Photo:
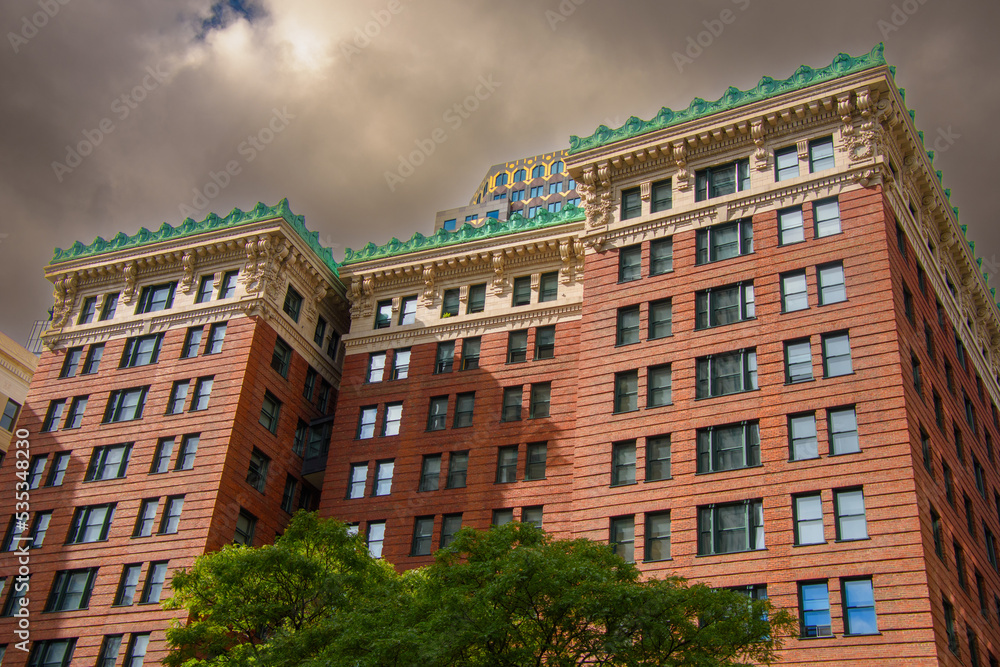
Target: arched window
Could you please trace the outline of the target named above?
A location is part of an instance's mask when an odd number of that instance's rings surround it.
[[[495,187],[506,185],[508,181],[508,175],[505,173],[501,173],[496,176],[494,183]]]
[[[560,173],[564,170],[564,165],[563,161],[556,161],[551,165],[550,170],[550,174],[554,175]]]
[[[536,165],[532,170],[531,174],[532,178],[536,178],[541,177],[545,175],[545,169],[544,165]]]
[[[526,173],[527,173],[525,169],[521,168],[515,172],[513,178],[513,182],[518,182],[526,180]]]

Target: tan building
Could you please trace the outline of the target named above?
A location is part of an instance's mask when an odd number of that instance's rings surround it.
[[[0,417],[0,452],[6,453],[15,430],[20,411],[28,392],[28,388],[38,362],[38,358],[5,334],[0,333],[0,405],[3,411]]]

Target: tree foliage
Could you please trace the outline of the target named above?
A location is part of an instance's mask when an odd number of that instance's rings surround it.
[[[604,544],[583,540],[556,540],[529,524],[510,524],[481,532],[463,528],[449,547],[438,552],[434,564],[399,575],[386,563],[370,558],[361,538],[348,536],[345,525],[299,512],[275,545],[259,548],[231,547],[200,557],[192,569],[175,575],[171,607],[188,609],[190,618],[167,631],[171,652],[165,663],[169,667],[305,666],[398,667],[463,665],[471,667],[577,666],[581,664],[632,667],[653,666],[730,667],[774,662],[781,637],[792,631],[794,624],[789,613],[735,592],[688,584],[679,578],[644,580],[635,566],[624,562]]]

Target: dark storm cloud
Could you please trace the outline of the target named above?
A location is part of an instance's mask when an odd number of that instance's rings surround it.
[[[763,75],[785,78],[800,64],[826,66],[840,50],[857,56],[885,40],[886,54],[928,140],[941,139],[936,159],[986,267],[1000,278],[1000,230],[993,215],[992,163],[1000,142],[991,125],[1000,103],[997,3],[932,0],[848,0],[836,3],[750,0],[675,2],[588,0],[439,1],[211,0],[9,0],[0,6],[0,26],[8,39],[1,45],[0,148],[0,278],[4,287],[0,329],[23,341],[29,327],[51,304],[51,288],[40,272],[55,247],[179,221],[190,212],[196,217],[287,197],[338,258],[345,248],[431,230],[434,211],[465,203],[490,164],[567,146],[569,134],[589,135],[600,123],[617,126],[633,115],[649,119],[664,105],[684,109],[693,97],[717,99],[729,84],[747,89]],[[410,176],[390,190],[385,175],[438,128],[446,137]],[[456,117],[453,110],[486,81],[494,84],[473,112]],[[712,36],[699,50],[689,46],[705,30]],[[75,148],[94,144],[86,156]]]

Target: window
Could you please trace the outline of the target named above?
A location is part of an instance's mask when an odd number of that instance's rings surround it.
[[[953,507],[955,503],[954,498],[954,492],[953,479],[950,467],[942,460],[943,472],[943,476],[945,485],[946,499]]]
[[[483,312],[485,308],[486,288],[486,283],[470,286],[468,292],[467,313],[474,313]]]
[[[517,170],[514,174],[512,182],[514,183],[526,180],[526,170],[522,168]]]
[[[801,242],[805,240],[803,216],[802,207],[797,207],[778,210],[779,241],[779,245],[786,245]]]
[[[841,223],[840,218],[839,203],[837,199],[833,199],[817,200],[813,205],[815,237],[820,238],[841,233]]]
[[[96,308],[96,296],[92,296],[84,299],[78,321],[80,325],[92,322]]]
[[[500,173],[495,177],[494,184],[495,187],[506,185],[508,180],[508,175],[505,173]]]
[[[878,634],[873,587],[871,577],[861,579],[842,579],[845,634],[855,635]]]
[[[75,647],[76,639],[35,640],[28,662],[29,667],[68,667],[71,663]]]
[[[193,411],[207,410],[212,387],[214,382],[214,376],[198,378],[196,382],[190,409],[193,413]]]
[[[295,494],[297,487],[297,480],[290,475],[286,475],[286,483],[283,490],[281,504],[281,509],[290,514],[293,510],[293,505]]]
[[[953,547],[954,551],[959,585],[963,590],[967,590],[967,584],[965,568],[964,554],[963,550],[957,541],[953,541]]]
[[[789,427],[791,454],[791,460],[802,460],[819,457],[815,418],[814,413],[789,416]]]
[[[527,481],[545,479],[546,469],[547,443],[543,442],[527,443],[527,458],[524,479]]]
[[[638,410],[638,370],[632,370],[616,373],[615,377],[614,412],[617,413],[629,412]]]
[[[929,324],[925,322],[924,325],[925,345],[928,356],[933,363],[935,360],[935,348],[933,334]]]
[[[81,397],[74,397],[72,401],[71,406],[64,425],[64,429],[72,429],[79,428],[82,423],[82,419],[88,400],[86,395]]]
[[[816,493],[793,497],[795,522],[795,545],[805,545],[825,543],[821,494]]]
[[[160,311],[171,308],[176,284],[176,282],[144,287],[142,290],[135,314],[140,314]]]
[[[312,400],[318,373],[310,366],[307,367],[306,377],[304,382],[302,396],[308,401]]]
[[[907,287],[903,286],[903,294],[904,314],[911,324],[915,324],[915,319],[913,301],[912,295]]]
[[[270,459],[258,449],[254,448],[251,453],[246,481],[255,489],[263,493],[265,489],[267,475]]]
[[[544,185],[531,186],[529,193],[530,198],[534,198],[542,196],[544,192]],[[532,207],[537,210],[541,207]]]
[[[922,397],[922,381],[920,367],[920,363],[917,357],[911,353],[911,366],[913,386],[917,394]]]
[[[543,506],[531,506],[522,508],[521,518],[521,522],[531,524],[540,529],[542,528],[543,520]]]
[[[648,338],[651,340],[672,335],[672,303],[671,299],[664,299],[662,300],[650,302],[649,307]]]
[[[197,356],[203,333],[203,327],[188,328],[182,348],[181,358],[191,358]]]
[[[757,389],[757,365],[756,350],[752,348],[700,358],[696,359],[696,398],[703,398],[719,396]]]
[[[51,432],[57,429],[65,408],[66,399],[52,400],[47,409],[45,418],[42,427],[42,432]],[[2,419],[0,419],[0,427],[8,431],[14,431],[13,427],[20,409],[20,405],[12,400],[8,400]]]
[[[462,340],[462,349],[461,370],[471,370],[479,368],[481,344],[481,337],[470,337]]]
[[[209,334],[204,355],[214,354],[221,353],[227,326],[227,322],[214,324],[210,327]]]
[[[514,446],[506,446],[498,448],[496,483],[509,483],[516,482],[518,448],[515,444]]]
[[[302,296],[289,284],[285,297],[283,305],[283,311],[290,316],[293,321],[298,322],[301,307],[303,300]]]
[[[964,345],[959,336],[957,331],[955,335],[956,355],[959,363],[964,370],[968,370],[966,358]]]
[[[83,347],[69,348],[66,352],[59,378],[70,378],[75,376],[78,370]]]
[[[375,476],[372,493],[373,496],[385,496],[390,494],[394,469],[394,460],[390,460],[376,461]]]
[[[655,366],[647,368],[647,407],[658,407],[672,404],[672,376],[670,363],[661,365]]]
[[[105,345],[104,343],[100,343],[91,345],[86,358],[81,374],[93,374],[98,372],[100,363],[102,358]]]
[[[930,514],[935,552],[941,560],[945,560],[943,540],[943,533],[940,515],[931,506]]]
[[[627,562],[634,562],[634,515],[615,517],[610,519],[610,528],[609,541],[615,554],[619,556]]]
[[[974,512],[972,502],[968,495],[963,493],[963,501],[967,523],[967,529],[971,537],[975,540],[975,523]]]
[[[809,338],[795,341],[789,341],[784,343],[785,359],[786,383],[795,383],[813,380],[811,352],[811,344]]]
[[[640,194],[640,187],[633,188],[622,190],[621,195],[621,212],[620,219],[623,220],[640,217],[642,213],[641,199]]]
[[[667,560],[671,559],[671,530],[670,511],[655,513],[646,513],[644,561],[649,562]]]
[[[252,545],[257,519],[254,515],[241,508],[236,523],[234,538],[234,543],[248,546]]]
[[[275,370],[283,377],[287,379],[292,355],[292,349],[284,340],[278,337],[276,341],[270,364],[271,368]]]
[[[105,295],[100,316],[100,321],[105,321],[113,319],[117,308],[119,293],[112,293]]]
[[[293,438],[293,443],[292,450],[295,455],[302,457],[306,441],[308,426],[303,420],[299,419],[297,423],[295,432]]]
[[[535,345],[534,360],[550,359],[554,357],[555,339],[555,325],[548,325],[550,326],[537,327],[535,334]]]
[[[399,324],[403,325],[414,324],[417,305],[417,296],[410,296],[401,298],[400,307]],[[391,301],[383,301],[378,303],[378,312],[376,320],[375,328],[385,328],[390,326],[392,306]]]
[[[423,556],[430,555],[433,529],[434,517],[417,517],[414,521],[414,530],[410,556]]]
[[[943,434],[945,428],[944,421],[943,403],[942,403],[941,399],[936,390],[932,390],[936,424]]]
[[[671,179],[651,183],[651,213],[672,209],[672,184]]]
[[[347,497],[349,499],[356,499],[364,497],[368,466],[367,462],[358,464],[351,464]]]
[[[987,526],[987,525],[984,519],[983,524],[984,539],[986,546],[988,563],[996,570],[1000,569],[1000,564],[997,559],[997,547],[995,537],[991,530]]]
[[[280,415],[281,403],[275,396],[266,390],[262,402],[262,407],[259,419],[259,423],[263,425],[273,434],[277,433]]]
[[[453,368],[455,341],[444,341],[438,343],[436,353],[435,370],[435,374],[451,372]]]
[[[398,435],[400,430],[403,402],[394,402],[386,404],[383,426],[381,434],[384,437]],[[327,433],[327,438],[329,438],[329,433]]]
[[[734,503],[704,506],[698,508],[698,555],[708,555],[764,549],[763,509],[761,500],[757,499]]]
[[[150,562],[140,602],[144,604],[149,603],[158,603],[160,600],[163,586],[166,578],[168,561]]]
[[[525,197],[525,190],[524,188],[516,190],[510,192],[510,201],[512,202],[523,201]]]
[[[641,245],[637,244],[630,246],[624,247],[619,250],[619,267],[618,282],[622,283],[637,280],[641,278]]]
[[[972,402],[963,390],[963,396],[966,420],[968,425],[975,435],[977,429],[977,423],[976,421],[974,404]],[[981,388],[981,379],[979,385]]]
[[[31,458],[28,473],[28,477],[27,481],[29,490],[37,489],[41,485],[43,473],[48,459],[46,455],[36,455]]]
[[[744,423],[699,429],[697,433],[697,472],[702,473],[723,471],[760,465],[760,445],[759,426],[757,422],[744,422]]]
[[[459,288],[445,289],[443,295],[441,317],[450,317],[459,315],[459,305],[460,292]]]
[[[124,663],[124,667],[142,667],[147,650],[150,638],[150,633],[133,633],[128,646]]]
[[[847,301],[843,264],[839,262],[817,266],[817,277],[820,306],[840,302]]]
[[[473,426],[473,418],[475,395],[474,391],[473,392],[461,393],[456,396],[456,402],[455,415],[453,423],[453,428],[468,427]]]
[[[864,539],[868,537],[867,531],[864,498],[862,489],[848,489],[834,492],[834,499],[836,518],[837,540],[844,541]]]
[[[12,513],[3,542],[2,551],[6,552],[13,551],[19,547],[22,537],[27,530],[27,521],[19,521],[16,515]]]
[[[640,342],[639,329],[640,331],[640,309],[639,305],[625,307],[619,308],[617,312],[617,322],[616,345],[626,345]]]
[[[175,470],[187,470],[192,469],[200,438],[198,435],[187,435],[183,437],[180,449],[175,466]]]
[[[381,558],[386,526],[385,521],[370,521],[367,523],[366,536],[366,543],[372,557],[377,559]]]
[[[634,484],[636,483],[636,440],[630,440],[613,443],[612,448],[611,486],[616,486]]]
[[[696,202],[749,189],[750,185],[749,158],[736,161],[695,172],[696,192]]]
[[[981,615],[987,619],[989,615],[989,611],[985,587],[985,583],[984,579],[978,570],[976,570],[974,575],[975,577],[977,590],[980,606]]]
[[[366,377],[366,383],[382,382],[385,367],[386,357],[386,352],[376,352],[369,355]]]
[[[528,330],[510,331],[508,337],[507,363],[517,363],[527,361]]]
[[[977,490],[985,501],[986,497],[986,492],[985,471],[974,454],[972,458],[975,482]]]
[[[521,413],[523,390],[521,385],[514,387],[504,387],[501,421],[504,422],[517,421],[521,420]]]
[[[809,149],[810,171],[812,173],[834,167],[834,153],[832,136],[820,139],[809,141]]]
[[[548,302],[557,300],[558,296],[558,281],[559,271],[554,271],[541,274],[540,278],[539,297],[539,302]]]
[[[533,167],[531,174],[532,178],[537,178],[541,177],[545,175],[545,166],[540,164]]]
[[[170,415],[174,414],[178,414],[183,412],[190,383],[191,382],[187,380],[173,382],[168,402],[166,414]]]
[[[103,423],[113,423],[141,419],[146,397],[149,386],[135,388],[112,391],[105,411]]]
[[[775,177],[776,181],[780,181],[798,177],[799,172],[797,147],[793,145],[788,147],[775,151]]]
[[[645,482],[669,479],[671,475],[671,444],[669,435],[661,435],[663,436],[647,437],[646,442],[646,467]]]
[[[800,626],[802,637],[828,637],[833,636],[831,622],[828,585],[826,581],[810,583],[799,583]]]
[[[931,450],[930,439],[926,432],[921,427],[920,432],[921,449],[924,467],[933,478],[933,462]]]
[[[970,662],[973,667],[980,667],[980,660],[977,633],[976,634],[972,627],[967,625],[966,628],[967,640],[969,645],[970,657]]]
[[[125,477],[131,450],[133,444],[112,445],[95,447],[85,476],[85,481],[100,481]]]
[[[180,518],[184,502],[184,496],[169,496],[166,501],[159,529],[159,534],[173,534],[177,533]]]
[[[33,522],[31,530],[29,534],[30,540],[30,548],[35,549],[42,547],[51,519],[52,511],[36,512]]]
[[[66,543],[70,544],[87,543],[106,540],[113,516],[116,503],[110,504],[96,505],[79,507],[75,510]]]
[[[420,481],[418,487],[418,491],[437,491],[439,487],[441,467],[441,454],[436,454],[432,455],[425,455],[423,458]]]
[[[442,518],[442,526],[440,542],[440,548],[444,548],[450,545],[454,540],[456,534],[461,527],[462,519],[462,513],[445,515]]]
[[[851,453],[860,451],[856,414],[854,407],[847,407],[828,410],[827,414],[828,418],[831,453],[832,455]]]
[[[541,206],[535,205],[537,206],[530,206],[528,209],[528,219],[533,218],[541,210]],[[536,188],[532,187],[532,197],[540,196],[541,185]],[[539,189],[539,193],[535,194],[535,189]]]
[[[118,657],[123,635],[106,635],[102,641],[102,645],[97,664],[97,667],[116,667]]]
[[[448,404],[448,396],[439,396],[430,398],[427,431],[442,430],[446,428],[446,423]]]
[[[561,160],[559,161],[554,161],[550,167],[550,174],[554,175],[559,173],[564,170],[564,164]]]
[[[396,349],[393,354],[391,378],[394,380],[399,380],[408,378],[408,371],[410,360],[411,352],[410,348]]]
[[[62,485],[65,474],[71,455],[67,452],[55,453],[53,464],[46,481],[45,485],[49,487]]]
[[[465,488],[467,481],[468,461],[469,455],[467,450],[463,452],[451,452],[449,455],[449,460],[446,484],[446,488]]]
[[[791,272],[793,273],[782,274],[781,279],[782,312],[792,312],[805,309],[808,309],[808,296],[805,270]]]
[[[503,509],[493,509],[491,525],[494,526],[501,526],[513,521],[513,509],[507,508]]]
[[[321,315],[317,319],[317,323],[314,332],[314,342],[321,348],[325,337],[327,322]]]
[[[235,296],[236,282],[239,272],[238,270],[225,272],[222,279],[218,297],[220,299],[226,299]]]
[[[828,378],[845,375],[853,374],[849,336],[846,332],[827,334],[822,337],[824,376]]]
[[[208,302],[211,298],[213,287],[214,274],[209,274],[200,277],[199,286],[196,294],[195,303],[201,303]]]
[[[947,599],[946,594],[942,594],[943,613],[946,627],[946,634],[948,638],[948,645],[950,650],[957,655],[959,651],[958,641],[955,629],[955,618],[954,609]]]
[[[529,419],[546,418],[550,416],[551,388],[551,383],[545,382],[531,384],[529,412]]]
[[[519,306],[531,304],[531,276],[521,276],[515,278],[513,283],[512,300],[512,306]]]
[[[382,300],[377,303],[376,308],[376,315],[373,329],[387,328],[391,325],[392,305],[392,300]]]
[[[755,318],[754,289],[752,282],[744,282],[697,292],[695,298],[695,328],[700,329],[724,325]]]

